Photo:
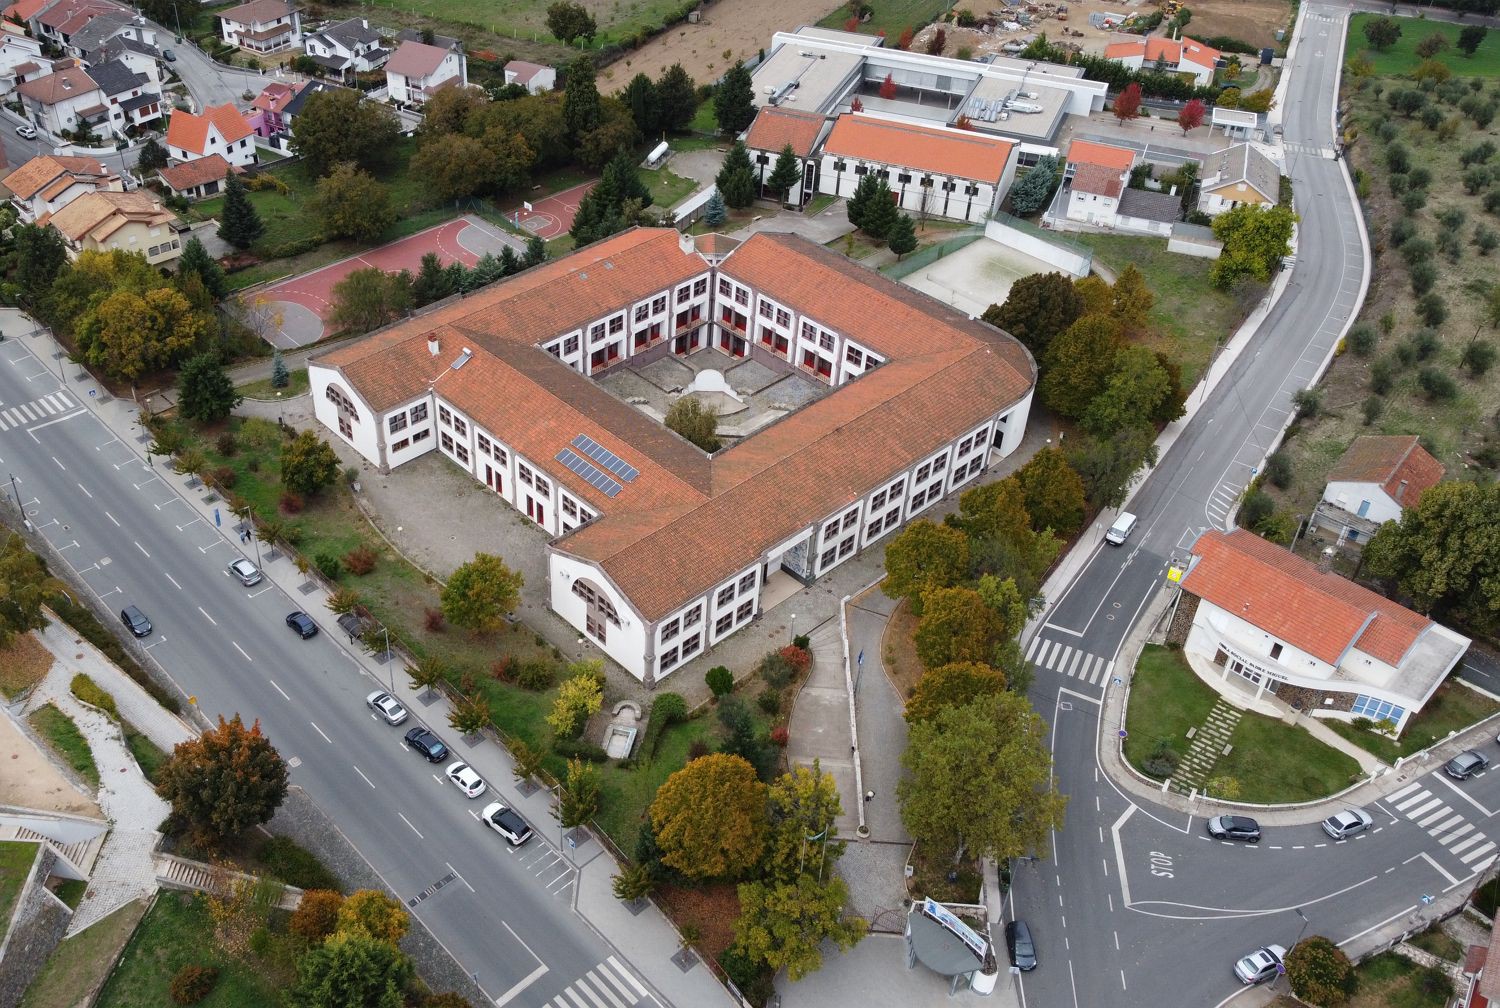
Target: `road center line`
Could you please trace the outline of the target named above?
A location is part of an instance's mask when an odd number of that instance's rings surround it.
[[[253,661],[253,659],[236,643],[238,642],[231,641],[233,647],[248,661]]]
[[[273,680],[268,679],[268,681],[286,700],[290,702],[291,698]]]
[[[463,876],[454,869],[451,864],[445,862],[445,866],[469,889],[471,893],[477,894],[473,887],[463,878]]]
[[[132,542],[136,547],[141,552],[148,558],[150,558],[150,554],[138,543],[140,542]]]
[[[214,626],[218,625],[216,621],[199,605],[198,609]]]
[[[181,590],[181,585],[177,583],[170,573],[166,572],[163,572],[165,577],[179,590]]]
[[[66,471],[66,467],[58,460],[56,456],[50,456],[56,465],[62,470]]]
[[[325,742],[328,742],[331,746],[332,742],[330,738],[317,726],[315,722],[308,722],[320,736],[324,738]]]
[[[77,483],[79,488],[89,499],[93,499],[93,494],[86,489],[81,483]]]
[[[106,511],[104,513],[117,527],[121,527],[120,523],[110,512]]]
[[[356,765],[350,764],[367,784],[374,790],[375,786],[363,772]]]
[[[425,840],[425,837],[416,828],[404,815],[398,812],[398,816],[407,824],[418,837]]]

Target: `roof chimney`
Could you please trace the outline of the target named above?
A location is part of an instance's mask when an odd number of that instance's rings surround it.
[[[427,342],[429,353],[433,356],[437,356],[440,352],[440,344],[439,339],[435,336],[430,336]]]

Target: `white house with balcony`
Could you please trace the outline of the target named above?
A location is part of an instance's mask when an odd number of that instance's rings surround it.
[[[290,0],[252,0],[218,13],[221,35],[226,44],[261,53],[273,52],[302,45],[304,39],[301,23],[302,9]]]
[[[389,98],[399,104],[420,105],[442,88],[453,86],[466,86],[468,82],[466,56],[460,48],[436,46],[414,41],[404,41],[385,65]]]

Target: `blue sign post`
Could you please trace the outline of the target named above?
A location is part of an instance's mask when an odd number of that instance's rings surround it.
[[[219,508],[215,507],[214,510],[214,519],[216,527],[220,527],[222,523],[221,518],[221,514]]]

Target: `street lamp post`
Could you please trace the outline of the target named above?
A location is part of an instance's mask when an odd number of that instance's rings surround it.
[[[790,638],[789,643],[795,643],[796,634],[795,633],[795,622],[797,617],[795,613],[790,613]]]

